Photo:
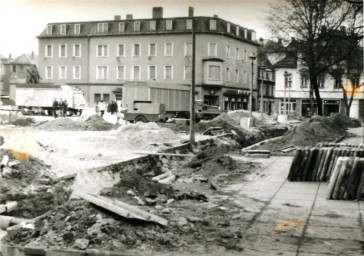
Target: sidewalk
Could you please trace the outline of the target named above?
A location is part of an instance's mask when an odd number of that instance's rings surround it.
[[[246,227],[241,246],[244,250],[241,255],[300,255],[304,256],[313,255],[364,255],[364,228],[363,221],[364,201],[342,201],[326,200],[325,196],[328,183],[312,182],[290,182],[286,180],[292,159],[291,157],[272,157],[268,159],[254,159],[253,162],[260,162],[264,170],[258,175],[253,176],[249,181],[243,184],[230,186],[227,190],[236,193],[236,202],[243,206],[246,211]],[[244,157],[233,156],[236,158],[248,160]]]

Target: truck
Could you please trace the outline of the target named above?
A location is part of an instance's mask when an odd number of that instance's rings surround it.
[[[173,85],[149,84],[146,82],[126,82],[123,87],[123,102],[122,106],[125,110],[124,117],[125,120],[133,122],[165,121],[169,118],[190,118],[190,87],[181,85]],[[196,99],[195,104],[196,121],[203,119],[210,119],[222,113],[219,107],[215,106],[210,106],[204,105],[202,101]]]
[[[53,104],[54,100],[60,100],[64,101],[67,100],[68,106],[68,115],[76,114],[80,115],[82,111],[86,106],[86,102],[82,91],[79,89],[70,85],[64,84],[11,84],[10,87],[10,94],[11,100],[13,100],[18,109],[31,114],[46,114],[51,115],[53,110]]]

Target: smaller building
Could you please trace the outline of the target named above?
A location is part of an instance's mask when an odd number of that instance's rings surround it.
[[[275,99],[274,110],[274,114],[284,114],[308,117],[312,113],[317,114],[317,105],[315,100],[315,96],[313,93],[313,104],[311,104],[310,86],[309,69],[301,64],[298,58],[298,53],[295,46],[297,43],[293,37],[291,41],[287,46],[283,46],[281,41],[271,43],[275,45],[275,50],[266,55],[275,70],[275,90],[274,95]],[[322,101],[323,116],[329,116],[335,113],[345,113],[345,104],[343,98],[343,91],[340,83],[328,74],[323,74],[318,78],[318,82],[320,89],[320,94]],[[364,108],[361,98],[359,96],[353,100],[350,117],[360,118],[360,107]],[[344,78],[343,85],[347,82]]]
[[[12,104],[9,99],[10,87],[10,82],[25,83],[27,78],[29,75],[29,71],[33,69],[37,70],[37,62],[38,64],[37,56],[33,54],[23,54],[14,59],[9,58],[7,62],[3,64],[4,69],[1,78],[2,83],[1,98],[3,105]]]

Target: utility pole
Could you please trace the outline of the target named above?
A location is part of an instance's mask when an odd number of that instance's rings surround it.
[[[261,86],[261,94],[260,111],[261,117],[263,117],[263,109],[264,105],[263,100],[263,93],[264,81],[263,83],[264,79],[264,73],[266,68],[263,65],[261,68],[260,66]]]
[[[191,100],[190,109],[190,144],[192,148],[193,148],[195,141],[195,40],[196,42],[195,33],[195,21],[196,20],[192,19],[192,72],[191,87],[190,102]]]
[[[255,54],[253,53],[249,58],[251,61],[251,65],[252,69],[251,78],[250,93],[249,98],[249,118],[252,119],[252,111],[253,103],[252,105],[253,96],[253,92],[254,76],[254,61],[256,58]]]

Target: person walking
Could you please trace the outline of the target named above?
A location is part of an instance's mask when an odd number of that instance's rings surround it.
[[[63,114],[64,108],[64,103],[62,99],[63,98],[61,98],[58,104],[59,110],[59,115],[60,117],[64,117],[64,112]]]
[[[102,118],[105,112],[105,105],[103,101],[102,99],[99,103],[99,107],[98,105],[100,113],[100,114]]]
[[[63,117],[66,117],[68,108],[68,103],[66,99],[64,102],[63,100]]]
[[[53,111],[53,117],[56,118],[57,118],[57,111],[59,106],[58,105],[58,101],[55,99],[54,99],[52,107]]]

